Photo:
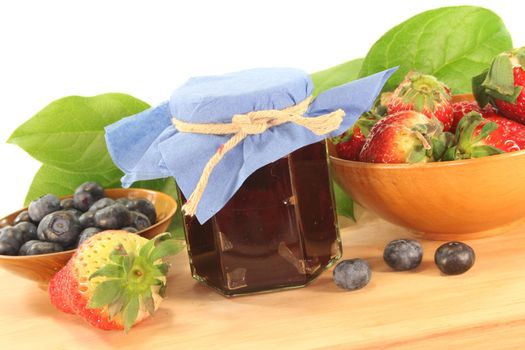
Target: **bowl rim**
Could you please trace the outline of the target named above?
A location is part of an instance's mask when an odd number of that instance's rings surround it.
[[[458,166],[465,166],[476,163],[477,164],[487,163],[525,155],[525,148],[524,150],[516,151],[484,157],[449,161],[444,161],[421,163],[374,163],[346,160],[330,154],[329,157],[332,162],[359,168],[390,169],[403,169],[426,168],[442,168]]]
[[[158,196],[166,197],[166,198],[171,205],[166,217],[145,229],[135,234],[140,235],[147,231],[164,223],[175,215],[178,205],[177,201],[171,196],[163,192],[148,189],[136,188],[108,188],[103,191],[109,191],[119,193],[119,192],[123,193],[134,192],[149,193]],[[74,253],[78,248],[66,250],[60,252],[32,255],[13,255],[15,256],[7,255],[0,255],[0,259],[20,260],[27,259],[33,259],[37,257],[49,257],[65,255],[67,253]],[[19,213],[28,209],[28,207],[24,207],[0,218],[0,220],[4,219],[17,213]],[[74,197],[73,194],[58,197],[60,200]]]

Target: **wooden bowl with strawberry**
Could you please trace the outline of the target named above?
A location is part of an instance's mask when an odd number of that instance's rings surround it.
[[[35,281],[45,288],[51,277],[65,265],[77,249],[68,249],[66,245],[62,245],[66,247],[63,251],[48,253],[31,253],[25,252],[26,255],[11,255],[0,254],[0,267],[9,271],[15,275]],[[150,226],[144,229],[132,232],[149,239],[161,233],[166,232],[177,209],[177,202],[170,196],[164,193],[145,189],[129,188],[131,189],[108,189],[104,190],[104,196],[101,200],[108,199],[117,203],[117,200],[137,200],[141,201],[146,200],[154,206],[154,211],[156,215],[154,222],[150,222]],[[5,227],[18,227],[17,218],[28,212],[28,208],[24,208],[5,217],[0,220]],[[4,232],[2,227],[0,227],[0,244],[8,241],[2,237]],[[65,203],[64,200],[74,197],[70,195],[68,196],[60,197],[61,203]],[[60,213],[66,211],[62,208],[54,213]],[[76,245],[79,241],[81,233],[76,239]],[[99,229],[96,233],[104,231],[106,229]],[[38,238],[32,238],[39,240],[43,238],[39,236]],[[32,249],[39,248],[33,245]],[[105,209],[99,209],[100,212]],[[16,230],[10,230],[16,233]],[[84,232],[83,228],[79,229]]]
[[[517,108],[512,108],[512,114],[508,114],[495,103],[481,108],[471,94],[450,96],[450,90],[442,83],[437,81],[414,86],[422,81],[414,82],[413,75],[407,77],[394,92],[384,97],[382,109],[387,111],[383,117],[363,116],[349,132],[329,147],[330,159],[334,178],[347,194],[362,206],[388,221],[406,228],[422,238],[437,240],[466,240],[490,236],[506,232],[511,227],[522,224],[525,220],[525,126],[516,115]],[[520,105],[525,99],[525,88],[513,103]]]

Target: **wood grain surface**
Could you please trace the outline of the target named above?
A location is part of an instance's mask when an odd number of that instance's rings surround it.
[[[343,230],[344,258],[361,257],[369,261],[373,270],[372,280],[366,288],[352,292],[340,291],[332,281],[329,270],[307,287],[294,290],[226,299],[190,278],[186,253],[180,254],[172,260],[173,266],[169,276],[168,297],[154,316],[133,329],[129,334],[103,331],[92,328],[79,318],[56,311],[47,300],[47,295],[33,282],[22,279],[0,269],[0,349],[188,349],[444,349],[520,349],[525,347],[525,227],[516,228],[504,235],[467,242],[476,250],[477,260],[471,271],[459,276],[441,276],[433,261],[433,255],[440,242],[423,241],[425,256],[421,266],[412,272],[392,272],[382,260],[382,248],[391,239],[409,236],[406,230],[387,223],[367,213],[362,213],[357,225],[345,220]]]

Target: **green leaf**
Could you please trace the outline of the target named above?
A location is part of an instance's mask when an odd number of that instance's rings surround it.
[[[484,125],[483,126],[477,138],[477,141],[482,140],[488,137],[491,133],[497,129],[498,129],[499,125],[497,123],[493,122],[489,122]]]
[[[151,261],[155,261],[159,259],[177,254],[183,247],[180,242],[172,239],[169,239],[158,244],[151,253],[150,257]]]
[[[66,171],[49,165],[43,164],[34,177],[31,185],[25,199],[25,203],[26,207],[31,201],[49,193],[53,194],[57,196],[69,195],[73,194],[75,189],[81,184],[88,181],[95,181],[105,188],[109,188],[120,187],[120,179],[124,174],[116,168],[107,172],[82,172],[82,173]]]
[[[481,74],[477,75],[472,78],[472,92],[477,102],[481,108],[485,107],[490,101],[490,97],[487,93],[486,89],[481,85],[486,78],[488,74],[488,68],[481,73]]]
[[[88,308],[98,308],[109,304],[118,299],[121,295],[124,288],[122,279],[113,279],[111,280],[103,281],[97,286],[89,302]]]
[[[154,315],[153,314],[155,311],[155,305],[151,290],[151,288],[148,288],[144,293],[142,296],[142,300],[144,305],[145,305],[146,309],[150,315]]]
[[[353,219],[355,221],[353,201],[334,180],[333,184],[334,194],[336,205],[337,214],[343,216]]]
[[[128,333],[131,328],[135,322],[137,318],[139,309],[139,297],[137,296],[133,296],[125,306],[123,312],[123,316],[125,332]]]
[[[344,63],[319,72],[313,73],[311,76],[314,86],[313,96],[317,96],[321,92],[325,91],[337,86],[350,82],[358,78],[358,75],[362,65],[363,59],[359,58]]]
[[[107,264],[92,274],[88,279],[92,279],[96,277],[108,277],[112,278],[123,277],[123,271],[122,267],[114,264]]]
[[[381,37],[372,47],[365,58],[359,76],[363,77],[396,66],[400,67],[386,84],[385,90],[393,90],[411,69],[422,73],[434,75],[452,88],[453,93],[465,93],[470,91],[472,77],[480,73],[489,66],[494,56],[501,52],[508,51],[512,48],[512,41],[509,33],[500,17],[488,9],[470,6],[459,6],[439,8],[421,13],[394,27]]]
[[[509,96],[513,96],[515,89],[514,84],[514,80],[513,67],[508,54],[503,53],[496,56],[493,61],[488,72],[486,77],[482,84],[483,87],[490,90],[493,90],[502,95]]]
[[[487,145],[481,145],[483,146],[478,146],[472,147],[471,152],[471,157],[474,158],[478,158],[488,156],[505,153],[504,151],[500,149],[493,146]]]
[[[422,145],[418,145],[414,147],[414,148],[410,153],[407,158],[407,162],[410,163],[418,163],[424,160],[427,154],[425,149]]]
[[[115,166],[106,149],[104,127],[126,117],[137,113],[149,108],[148,104],[129,95],[117,93],[109,93],[91,97],[71,96],[60,99],[51,103],[26,122],[16,129],[7,142],[18,145],[35,158],[45,164],[54,166],[65,170],[77,172],[108,172],[114,170]]]

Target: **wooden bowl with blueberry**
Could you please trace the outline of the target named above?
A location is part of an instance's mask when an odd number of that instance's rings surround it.
[[[166,231],[177,209],[177,203],[171,196],[157,191],[133,188],[127,189],[105,189],[93,182],[87,182],[78,187],[73,195],[66,196],[59,198],[51,194],[46,195],[35,200],[27,207],[0,219],[0,266],[14,274],[37,282],[45,287],[51,277],[66,264],[73,254],[78,245],[90,237],[105,230],[125,230],[149,238]]]

